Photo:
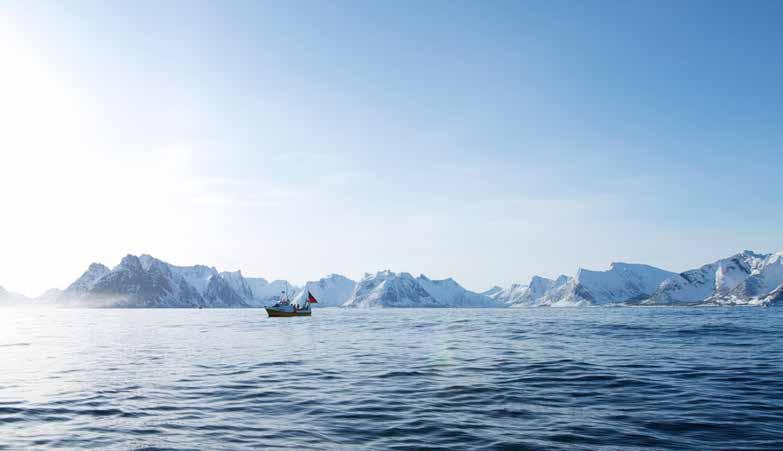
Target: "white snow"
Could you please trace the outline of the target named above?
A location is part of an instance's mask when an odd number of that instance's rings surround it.
[[[482,307],[500,307],[504,306],[502,302],[497,301],[487,296],[467,290],[450,278],[439,280],[432,280],[421,274],[416,280],[422,287],[427,292],[441,304],[446,306],[453,307],[484,308]]]
[[[245,279],[251,290],[255,301],[260,305],[264,305],[278,298],[281,294],[281,292],[286,291],[289,293],[289,297],[294,297],[298,290],[298,288],[284,280],[276,280],[269,282],[262,278],[245,278]]]
[[[316,281],[310,281],[306,283],[294,298],[294,303],[300,305],[305,305],[308,291],[316,298],[317,302],[314,306],[323,307],[338,306],[346,302],[350,297],[353,291],[356,286],[356,282],[338,274],[332,274]]]
[[[726,295],[761,266],[768,256],[757,254],[751,251],[745,251],[733,256],[705,265],[698,269],[690,270],[665,280],[651,297],[648,303],[661,305],[672,304],[700,303],[715,295],[722,296]]]
[[[540,305],[563,306],[602,305],[638,301],[647,297],[653,293],[660,283],[677,274],[644,264],[612,263],[608,271],[596,271],[584,269],[580,269],[575,277],[568,279],[566,283],[551,289],[539,301]]]
[[[218,273],[216,268],[202,265],[186,266],[172,265],[145,254],[139,257],[128,255],[112,270],[96,262],[64,291],[51,290],[35,299],[45,302],[59,302],[69,299],[85,299],[94,291],[99,295],[113,297],[122,302],[136,302],[131,306],[169,307],[202,305],[207,306],[264,306],[275,300],[285,290],[296,303],[303,303],[308,290],[319,300],[317,306],[378,307],[488,307],[579,306],[629,304],[675,305],[690,304],[753,305],[777,304],[783,302],[783,252],[762,255],[750,250],[679,274],[642,264],[614,263],[605,271],[580,269],[574,277],[561,276],[554,280],[536,276],[527,284],[513,284],[506,288],[495,287],[483,293],[468,291],[453,279],[433,280],[423,275],[415,278],[407,272],[396,273],[389,270],[367,275],[358,283],[336,273],[308,283],[300,289],[281,279],[269,282],[265,279],[244,277],[240,271]],[[9,294],[0,288],[0,297],[9,298]]]
[[[715,293],[706,299],[706,303],[726,304],[730,305],[739,304],[746,304],[753,305],[764,303],[771,293],[783,283],[783,251],[758,258],[754,257],[747,262],[750,269],[750,274],[736,270],[731,273],[736,277],[729,283],[716,281]],[[723,271],[718,268],[718,275]]]
[[[514,284],[498,293],[494,298],[512,307],[529,307],[539,305],[541,300],[550,292],[562,286],[568,282],[569,278],[563,275],[554,280],[534,275],[528,285],[520,284]]]
[[[111,271],[109,268],[99,263],[92,263],[84,273],[66,289],[67,292],[74,293],[85,292],[92,288],[97,281]]]
[[[358,283],[349,299],[342,306],[349,307],[368,308],[385,307],[445,307],[431,295],[408,273],[395,273],[387,270],[371,275],[367,275]]]
[[[372,275],[367,274],[356,286],[350,298],[342,305],[348,307],[359,307],[363,308],[380,307],[469,307],[473,308],[494,307],[502,307],[502,303],[484,295],[467,290],[452,279],[433,280],[423,275],[415,278],[407,272],[397,273],[387,270]]]

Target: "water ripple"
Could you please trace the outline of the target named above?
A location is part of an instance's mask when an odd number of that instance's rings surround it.
[[[203,449],[468,449],[559,450],[582,449],[780,449],[783,430],[783,309],[566,309],[357,311],[319,308],[308,321],[271,320],[252,310],[187,311],[60,310],[42,313],[14,312],[19,329],[3,336],[0,353],[0,448]]]

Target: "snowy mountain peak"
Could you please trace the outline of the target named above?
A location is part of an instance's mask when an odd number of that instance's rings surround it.
[[[134,255],[128,254],[123,258],[118,266],[127,269],[134,271],[139,271],[143,270],[143,265],[142,267],[141,261],[138,257]]]
[[[502,307],[502,303],[482,294],[476,293],[465,289],[457,282],[451,278],[439,280],[432,280],[426,277],[421,276],[416,279],[420,286],[439,302],[437,303],[450,307],[470,307],[474,308],[493,307]]]
[[[644,264],[621,262],[612,262],[609,267],[609,271],[633,271],[642,270],[646,271],[653,270],[655,271],[660,269],[649,265]]]
[[[356,286],[356,282],[338,274],[331,274],[316,281],[307,282],[294,298],[295,303],[301,305],[307,302],[307,293],[309,292],[318,300],[315,306],[320,307],[339,306],[346,302],[352,294]]]
[[[737,293],[731,293],[754,273],[763,269],[770,254],[760,254],[747,250],[732,256],[704,265],[700,268],[686,271],[665,280],[651,297],[648,303],[653,304],[685,304],[700,303],[705,301],[727,303],[736,301]],[[760,291],[760,287],[752,288],[744,284],[740,289],[747,293]],[[758,281],[750,280],[749,285]]]
[[[518,284],[513,284],[508,287],[503,289],[491,297],[499,302],[510,306],[526,304],[525,299],[529,292],[529,285]]]
[[[94,262],[89,265],[87,272],[89,273],[100,274],[104,274],[110,271],[110,269],[104,265],[100,263],[99,263]]]
[[[424,274],[420,274],[417,278],[419,280],[430,282],[438,282],[442,284],[454,284],[459,285],[453,278],[449,277],[444,279],[436,280],[431,279],[425,275]]]
[[[539,276],[532,276],[531,280],[527,286],[532,290],[536,290],[536,291],[549,289],[553,285],[555,281],[554,280]]]
[[[765,303],[764,299],[770,297],[783,283],[783,256],[779,253],[765,255],[741,253],[746,258],[739,261],[733,261],[734,265],[725,263],[718,266],[715,275],[714,293],[706,299],[705,303],[726,304],[750,304]],[[735,266],[742,270],[731,270]]]
[[[534,285],[540,283],[550,283],[553,281],[552,280],[542,276],[534,275],[531,279],[529,286],[530,285]]]
[[[577,272],[575,278],[566,280],[558,277],[559,286],[551,288],[541,301],[543,305],[562,306],[597,305],[640,301],[649,297],[656,290],[660,283],[677,274],[648,265],[617,262],[612,264],[608,270],[600,271],[581,269]]]
[[[433,280],[429,278],[422,274],[416,279],[422,282],[429,283],[446,287],[463,289],[454,279],[450,278],[443,279],[439,280]]]
[[[495,287],[480,294],[467,290],[452,278],[434,280],[421,273],[417,278],[408,273],[385,270],[366,274],[358,283],[338,274],[331,274],[298,288],[283,280],[269,282],[265,279],[244,277],[241,271],[223,272],[206,265],[175,266],[146,254],[139,256],[127,254],[113,270],[99,263],[91,263],[86,271],[64,291],[53,289],[36,298],[36,302],[55,302],[66,305],[142,307],[236,307],[269,305],[283,292],[301,304],[309,290],[318,300],[317,307],[343,305],[351,307],[425,307],[570,306],[620,304],[646,304],[675,305],[694,304],[751,305],[783,304],[783,251],[767,254],[747,250],[678,274],[644,264],[613,262],[603,271],[580,268],[572,278],[561,274],[555,280],[534,275],[528,284],[517,283],[505,288]],[[0,297],[22,299],[0,287]]]
[[[242,291],[241,274],[237,272],[237,288],[222,277],[215,268],[202,265],[188,266],[175,266],[146,254],[137,256],[128,253],[112,271],[100,264],[92,264],[85,273],[57,298],[57,302],[66,304],[98,306],[147,307],[240,307],[247,306],[246,298],[253,297],[247,286]]]
[[[541,301],[548,292],[566,283],[570,279],[562,275],[555,280],[550,279],[536,275],[532,277],[530,282],[527,285],[523,284],[513,284],[494,296],[494,299],[498,300],[511,307],[527,307],[540,305]]]
[[[365,277],[357,284],[350,297],[343,305],[347,307],[369,308],[386,307],[439,307],[443,306],[421,286],[417,280],[407,273],[401,273],[397,274],[389,270],[385,270]]]
[[[103,264],[97,263],[92,263],[84,273],[64,291],[71,293],[87,291],[102,277],[109,273],[111,270]]]
[[[487,296],[466,290],[453,279],[433,280],[423,275],[415,278],[408,272],[395,273],[389,270],[384,270],[372,275],[367,275],[357,284],[350,297],[343,305],[347,307],[359,307],[363,308],[380,307],[497,307],[501,304]]]

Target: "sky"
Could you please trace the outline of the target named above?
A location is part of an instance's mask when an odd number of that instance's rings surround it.
[[[783,251],[781,168],[783,164],[783,2],[771,1],[426,1],[321,1],[180,2],[10,1],[0,2],[0,286],[33,296],[51,287],[65,288],[95,260],[113,267],[127,253],[147,253],[175,264],[205,264],[249,275],[302,283],[334,272],[358,279],[365,273],[388,269],[439,278],[452,277],[473,291],[527,280],[534,275],[572,274],[579,268],[604,269],[613,261],[642,262],[680,272],[749,248],[761,252]]]

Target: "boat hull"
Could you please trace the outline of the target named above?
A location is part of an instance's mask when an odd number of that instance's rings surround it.
[[[267,311],[269,317],[288,317],[307,316],[311,316],[311,311],[292,311],[288,312],[270,308],[266,308],[266,313]]]

